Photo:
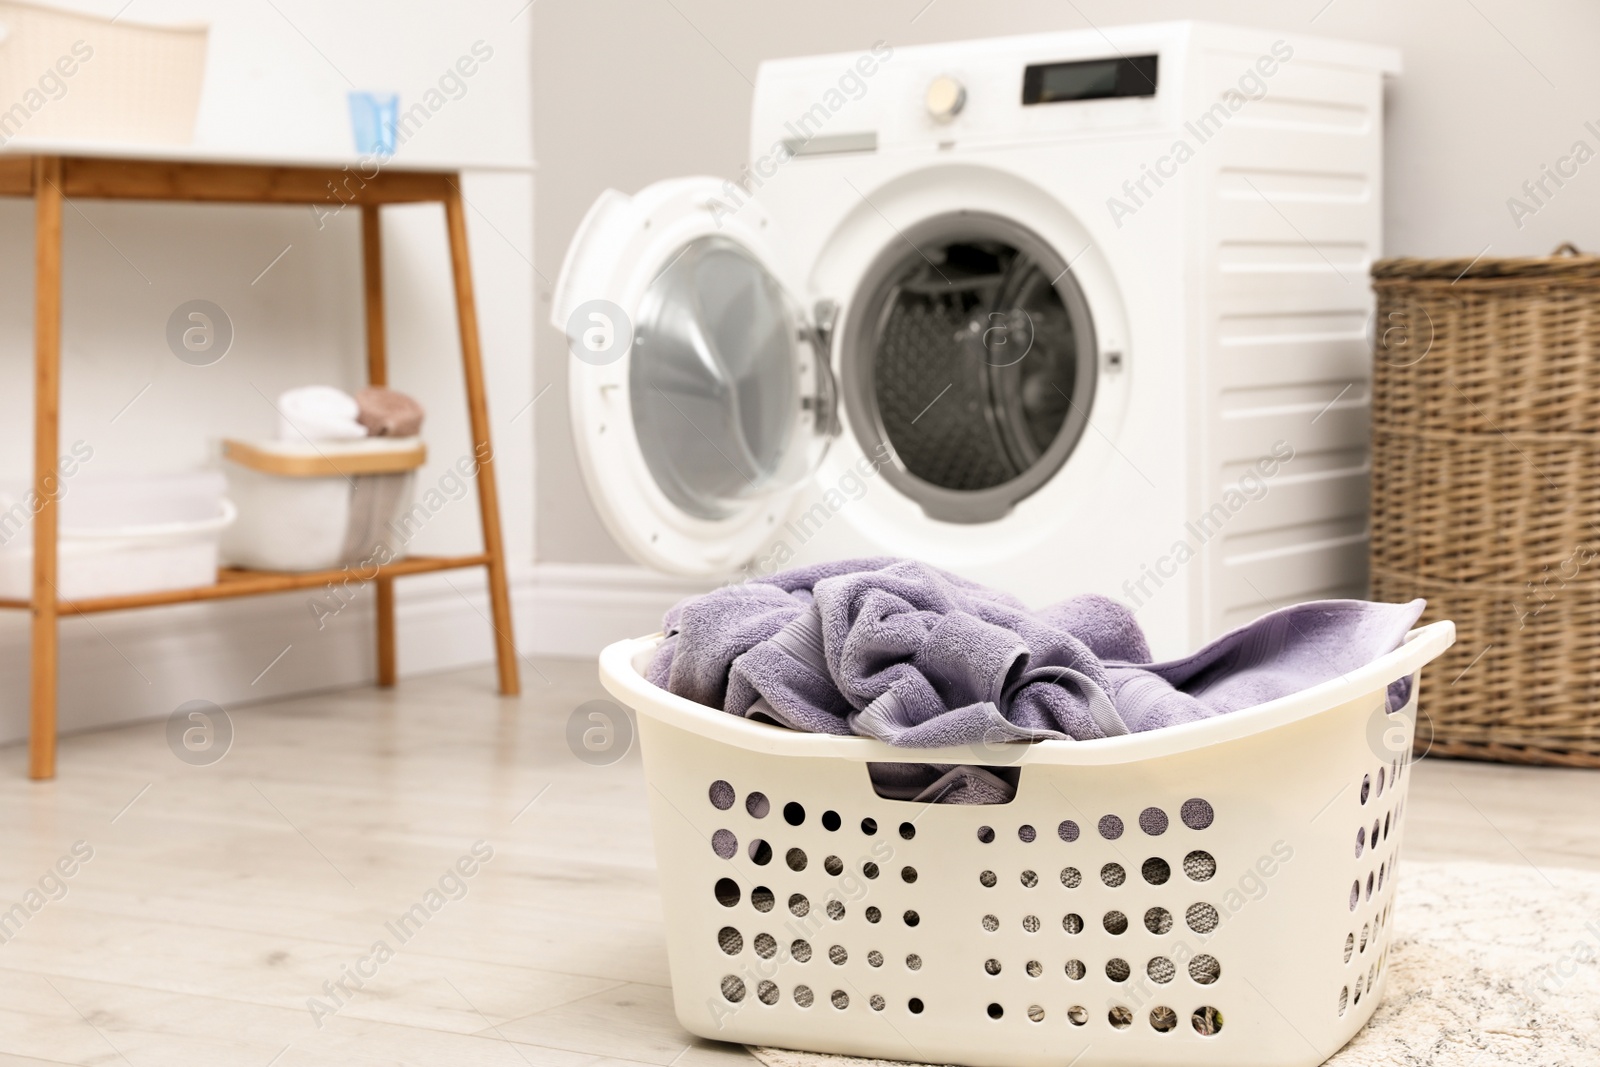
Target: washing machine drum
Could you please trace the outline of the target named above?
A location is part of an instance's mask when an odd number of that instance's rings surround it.
[[[850,422],[868,455],[884,458],[884,477],[917,502],[930,517],[949,522],[982,523],[1005,517],[1017,502],[1045,485],[1066,463],[1088,423],[1097,372],[1093,323],[1083,296],[1063,257],[1025,227],[998,216],[965,213],[931,220],[907,231],[876,260],[862,281],[842,339],[841,374]]]

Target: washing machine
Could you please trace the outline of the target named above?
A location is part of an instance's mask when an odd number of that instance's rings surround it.
[[[815,560],[882,553],[916,557],[1041,604],[1079,592],[1103,592],[1133,606],[1158,656],[1174,655],[1279,605],[1309,598],[1365,595],[1371,298],[1366,266],[1380,251],[1384,78],[1400,72],[1395,51],[1299,34],[1184,22],[918,46],[879,42],[861,52],[765,62],[756,79],[749,160],[737,174],[664,180],[631,195],[609,190],[592,207],[568,248],[551,314],[568,338],[571,418],[581,467],[596,507],[617,543],[643,564],[677,574],[736,580]]]

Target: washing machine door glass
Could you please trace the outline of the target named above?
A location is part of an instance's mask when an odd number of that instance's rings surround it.
[[[695,518],[717,520],[735,514],[750,501],[791,489],[810,475],[830,437],[832,380],[825,362],[815,359],[815,335],[803,313],[761,262],[740,243],[718,236],[702,236],[688,243],[648,286],[637,313],[629,376],[632,417],[642,455],[657,485],[676,506]]]
[[[1000,216],[965,213],[931,219],[907,231],[881,254],[864,277],[841,344],[844,391],[851,422],[870,455],[882,448],[892,459],[884,475],[935,519],[972,524],[997,520],[1054,476],[1069,459],[1087,424],[1098,372],[1093,318],[1066,260],[1030,230]]]

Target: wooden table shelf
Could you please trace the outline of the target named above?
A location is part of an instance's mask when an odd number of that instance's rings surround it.
[[[355,580],[375,582],[377,682],[383,687],[396,683],[393,580],[407,575],[475,566],[486,567],[500,692],[515,695],[519,687],[485,387],[459,173],[449,170],[405,167],[390,161],[352,160],[346,165],[291,165],[254,161],[208,161],[180,158],[112,154],[105,151],[28,150],[11,143],[0,152],[0,195],[30,197],[35,203],[34,381],[34,563],[31,599],[0,601],[0,608],[28,609],[32,616],[30,724],[30,776],[45,779],[55,776],[58,626],[60,617],[277,593]],[[406,558],[366,573],[343,569],[304,573],[222,570],[213,586],[63,601],[56,595],[61,354],[63,205],[71,198],[158,201],[320,205],[360,209],[367,378],[373,385],[388,385],[379,207],[386,204],[438,203],[442,206],[449,250],[473,455],[480,457],[476,479],[483,543],[481,552],[469,555]]]
[[[363,584],[402,576],[487,565],[490,557],[480,553],[460,556],[413,556],[379,567],[362,568],[354,567],[302,572],[272,571],[225,567],[218,572],[218,581],[212,585],[80,599],[58,601],[57,608],[60,615],[78,615],[287,592],[353,582]],[[0,609],[30,609],[30,601],[0,598]]]

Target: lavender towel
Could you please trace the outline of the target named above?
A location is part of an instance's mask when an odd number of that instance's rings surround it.
[[[1311,602],[1275,611],[1179,660],[1151,664],[1148,645],[1130,610],[1109,598],[1087,594],[1032,612],[1014,598],[918,562],[874,557],[800,568],[685,600],[666,614],[664,640],[647,674],[652,682],[684,697],[736,714],[809,732],[863,735],[905,747],[978,747],[1048,738],[1085,740],[1156,729],[1236,711],[1299,691],[1360,667],[1397,647],[1422,612],[1423,600],[1401,605],[1346,601]],[[884,796],[939,802],[996,803],[1009,799],[1016,775],[954,762],[950,764],[872,764],[874,784]],[[1406,693],[1396,689],[1390,699],[1403,704]]]

